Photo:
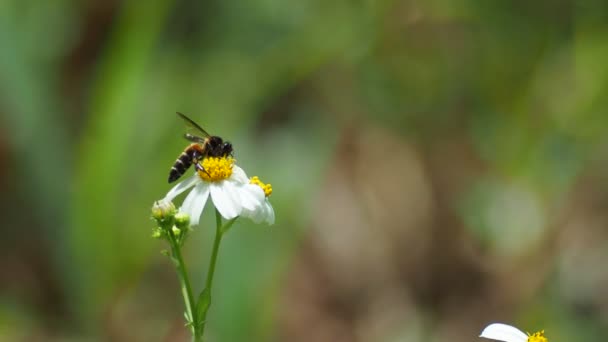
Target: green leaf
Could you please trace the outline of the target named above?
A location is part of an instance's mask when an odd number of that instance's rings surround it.
[[[184,317],[187,323],[186,322],[186,326],[188,326],[192,325],[192,316],[191,318],[188,311],[184,311]]]
[[[197,325],[200,326],[204,324],[205,316],[206,318],[206,313],[211,303],[211,297],[210,292],[208,288],[205,288],[200,294],[196,305],[197,319],[198,320]]]
[[[239,217],[236,217],[228,221],[221,227],[220,232],[222,234],[226,233],[229,230]]]

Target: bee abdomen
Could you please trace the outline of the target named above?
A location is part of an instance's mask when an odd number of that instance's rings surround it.
[[[176,180],[183,175],[192,164],[193,156],[196,150],[188,148],[183,152],[180,155],[176,160],[170,171],[168,182],[170,183]]]

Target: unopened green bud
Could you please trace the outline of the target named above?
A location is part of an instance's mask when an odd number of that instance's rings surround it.
[[[181,234],[181,230],[178,227],[174,226],[172,227],[172,231],[175,236],[179,236]]]
[[[185,213],[179,212],[175,215],[175,222],[176,226],[180,229],[186,229],[189,227],[190,219],[189,215]]]
[[[174,216],[176,212],[176,208],[172,202],[163,199],[155,202],[152,208],[152,217],[159,221],[163,221]]]
[[[163,230],[159,227],[155,229],[154,230],[152,236],[154,238],[162,238],[163,234]]]

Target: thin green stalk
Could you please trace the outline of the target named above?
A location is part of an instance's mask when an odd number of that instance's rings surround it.
[[[211,304],[211,292],[219,250],[220,243],[224,233],[233,225],[237,218],[228,221],[224,224],[222,224],[222,218],[220,213],[216,209],[216,233],[213,246],[204,290],[199,295],[194,312],[196,315],[195,319],[193,320],[194,324],[193,332],[198,338],[202,339],[206,325],[206,319],[209,308]]]
[[[193,334],[193,341],[199,341],[202,334],[202,330],[200,334],[197,323],[196,311],[194,309],[196,305],[194,299],[188,274],[181,252],[181,248],[175,237],[170,230],[167,235],[169,236],[169,241],[171,246],[173,258],[176,264],[176,268],[180,282],[185,305],[187,318],[189,321],[190,329]]]
[[[212,284],[214,275],[217,258],[219,247],[223,233],[221,228],[222,226],[222,218],[219,212],[216,209],[216,234],[212,251],[206,283],[205,287],[210,291],[211,291]]]
[[[211,292],[219,248],[220,243],[223,235],[222,218],[219,212],[216,209],[216,233],[215,237],[211,256],[207,275],[205,288],[201,296],[207,297],[203,299],[205,302],[204,306],[201,311],[201,315],[198,320],[201,322],[200,329],[200,336],[203,336],[205,327],[207,313],[211,303]],[[233,220],[229,222],[233,222]]]

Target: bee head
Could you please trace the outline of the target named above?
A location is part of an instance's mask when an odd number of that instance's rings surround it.
[[[225,142],[224,142],[222,146],[222,150],[224,155],[232,155],[233,149],[233,147],[231,143],[227,141]]]

